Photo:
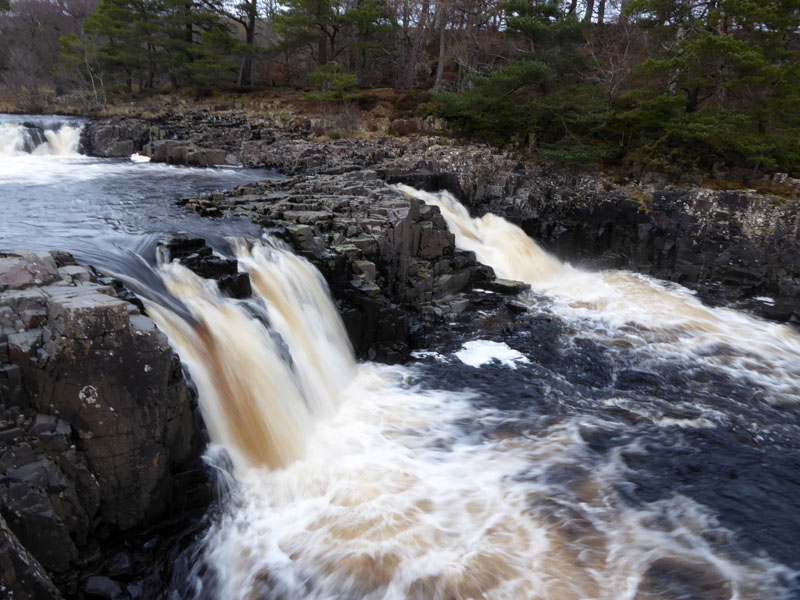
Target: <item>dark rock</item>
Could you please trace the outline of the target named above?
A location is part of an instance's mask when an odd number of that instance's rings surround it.
[[[118,286],[94,282],[94,271],[73,264],[68,254],[42,255],[16,251],[11,257],[12,284],[0,291],[0,332],[4,351],[0,355],[0,503],[0,572],[9,590],[20,590],[19,582],[30,581],[27,596],[18,591],[16,597],[60,597],[57,592],[35,592],[48,587],[48,581],[23,566],[40,564],[55,574],[55,582],[71,598],[78,593],[80,570],[96,568],[103,558],[97,546],[126,536],[122,532],[150,524],[171,509],[190,515],[208,505],[209,495],[196,461],[202,440],[180,365],[166,340],[149,318],[114,294]],[[192,477],[179,477],[186,465],[191,465]],[[137,563],[130,568],[139,573],[148,566]]]
[[[4,519],[0,514],[0,590],[5,598],[20,600],[58,600],[63,597],[53,584],[42,565],[33,557],[9,528]]]
[[[474,254],[456,251],[454,239],[438,209],[398,193],[372,173],[360,171],[348,174],[266,181],[236,189],[232,193],[190,199],[184,206],[207,215],[209,208],[247,214],[293,246],[295,251],[310,259],[324,274],[338,303],[352,342],[360,356],[396,361],[407,356],[410,331],[464,311],[464,304],[456,296],[479,282],[492,278],[491,269],[477,265]],[[236,270],[236,262],[190,255],[181,261],[194,271],[212,277]],[[443,305],[423,315],[418,307],[438,301]],[[224,274],[219,280],[221,290],[226,290],[227,281]]]
[[[129,554],[124,552],[120,552],[114,556],[108,561],[106,569],[108,573],[111,577],[116,577],[128,574],[131,570],[133,566],[132,560]]]
[[[102,576],[93,576],[88,579],[85,585],[84,590],[86,594],[89,598],[94,598],[102,600],[116,600],[122,597],[123,591],[119,584],[110,578]]]
[[[95,121],[87,125],[81,133],[81,143],[85,153],[92,156],[109,157],[127,157],[142,150],[152,137],[162,135],[145,120],[115,117],[111,119]]]
[[[690,286],[711,303],[742,302],[755,296],[771,296],[772,304],[753,304],[751,309],[771,318],[800,321],[800,297],[788,291],[800,286],[800,246],[797,205],[793,200],[777,202],[749,191],[713,191],[700,188],[675,188],[658,175],[647,176],[637,185],[620,186],[605,179],[569,169],[526,164],[513,154],[481,145],[442,143],[442,138],[430,136],[319,141],[315,138],[321,123],[285,112],[268,114],[220,113],[198,108],[168,114],[150,125],[149,151],[155,161],[206,164],[234,157],[247,166],[273,168],[288,174],[317,174],[348,179],[337,184],[337,193],[355,197],[370,193],[376,178],[392,183],[401,182],[430,191],[446,189],[464,201],[474,215],[494,212],[522,226],[527,233],[560,258],[591,268],[627,268]],[[239,212],[268,214],[267,219],[328,230],[341,218],[324,206],[290,202],[285,195],[296,183],[280,189],[251,185],[221,200],[213,197],[185,200],[187,207],[207,216],[217,216],[237,205]],[[135,140],[144,126],[112,121],[92,125],[99,130],[113,130],[117,140]],[[437,236],[427,239],[427,225],[420,231],[423,255],[432,257],[449,246]],[[263,207],[271,199],[284,206],[281,214]],[[310,242],[294,237],[293,245],[311,253]],[[418,119],[413,126],[429,130],[434,125]],[[362,288],[376,293],[372,284]]]
[[[482,283],[476,286],[482,289],[506,295],[516,295],[531,288],[531,286],[523,282],[503,279],[494,279]]]
[[[250,278],[247,273],[238,273],[231,275],[224,275],[218,279],[218,285],[221,292],[233,298],[241,299],[246,298],[252,295],[252,290]]]
[[[8,290],[19,290],[35,286],[46,285],[59,279],[55,260],[49,255],[41,255],[25,251],[19,251],[11,253],[0,253],[0,292]]]

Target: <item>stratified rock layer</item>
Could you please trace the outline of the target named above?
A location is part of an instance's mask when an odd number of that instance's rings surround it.
[[[372,171],[365,170],[350,174],[271,180],[237,188],[228,194],[216,194],[184,200],[186,207],[208,216],[220,215],[224,210],[248,216],[291,244],[296,251],[311,259],[325,275],[337,300],[354,346],[361,356],[393,361],[407,357],[412,334],[435,320],[453,319],[466,308],[464,293],[493,279],[492,269],[477,264],[473,253],[458,251],[439,210],[413,198],[408,198],[391,188]]]
[[[6,592],[13,589],[15,598],[55,597],[42,567],[55,574],[63,589],[74,589],[76,567],[103,560],[96,555],[97,541],[115,530],[127,530],[152,521],[175,504],[176,477],[197,451],[197,438],[185,380],[178,361],[163,334],[135,306],[118,297],[113,286],[98,282],[92,270],[74,265],[68,256],[16,252],[0,255],[0,483],[0,567]]]
[[[223,154],[227,163],[238,161],[245,166],[274,169],[289,175],[341,175],[367,169],[389,182],[402,182],[432,191],[446,189],[456,194],[477,216],[490,211],[520,224],[534,239],[562,259],[596,268],[626,268],[681,283],[697,290],[705,300],[715,303],[734,303],[776,320],[800,322],[800,214],[796,198],[777,199],[750,191],[717,191],[673,186],[655,174],[636,184],[617,184],[589,174],[528,164],[513,153],[473,144],[454,144],[450,139],[431,136],[405,137],[380,136],[332,140],[319,137],[320,121],[284,112],[261,114],[191,109],[162,117],[156,121],[99,122],[89,126],[85,136],[103,156],[121,141],[132,141],[136,150],[151,156],[153,160],[181,164],[220,164]],[[423,119],[414,124],[417,132],[442,128]],[[208,203],[203,211],[211,217],[219,213]]]

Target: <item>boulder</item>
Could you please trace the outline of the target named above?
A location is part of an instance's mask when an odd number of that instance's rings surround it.
[[[88,124],[81,133],[81,144],[86,154],[102,157],[128,157],[133,154],[141,151],[154,135],[158,135],[157,130],[152,127],[150,123],[144,120],[118,117],[95,121]]]
[[[31,554],[8,526],[4,518],[0,514],[0,591],[4,597],[19,600],[60,600],[63,596],[53,584],[44,568]]]
[[[74,265],[70,256],[59,253],[55,255],[18,252],[2,255],[6,286],[0,290],[0,520],[0,573],[7,590],[15,590],[15,597],[59,598],[42,567],[52,572],[73,596],[77,570],[102,560],[96,549],[113,530],[119,532],[150,524],[170,510],[202,510],[204,480],[196,465],[203,439],[180,365],[165,337],[137,307],[119,297],[114,286],[97,283],[92,270]],[[195,500],[181,497],[186,492]]]
[[[47,285],[57,280],[59,275],[55,261],[52,256],[46,254],[40,255],[25,251],[20,251],[9,253],[0,253],[0,292],[8,290],[19,290],[35,286]]]

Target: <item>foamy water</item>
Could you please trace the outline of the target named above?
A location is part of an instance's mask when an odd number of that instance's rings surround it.
[[[742,555],[708,509],[679,493],[635,507],[621,497],[629,472],[625,457],[647,452],[634,440],[603,456],[594,452],[586,438],[594,431],[625,433],[629,425],[594,415],[571,416],[541,427],[529,416],[485,407],[472,391],[444,391],[421,381],[413,368],[353,363],[351,351],[320,275],[304,260],[275,245],[238,245],[237,254],[264,304],[263,310],[220,296],[213,286],[174,264],[161,271],[169,290],[185,303],[199,323],[191,327],[165,309],[151,306],[151,312],[187,362],[199,390],[202,410],[216,445],[212,457],[223,451],[233,457],[235,484],[225,505],[205,537],[190,589],[196,598],[423,599],[674,600],[674,585],[688,587],[705,598],[766,599],[789,597],[782,584],[791,571],[763,557]],[[457,361],[478,369],[489,362],[514,372],[530,360],[505,344],[477,339],[438,361]],[[714,427],[710,419],[658,420],[657,404],[650,415],[655,425],[693,428]],[[608,398],[608,406],[625,407],[626,398]]]
[[[643,352],[642,361],[654,355],[658,359],[670,358],[702,363],[737,379],[748,378],[764,392],[759,394],[765,401],[775,404],[795,404],[800,402],[800,336],[792,327],[767,321],[732,309],[707,307],[686,288],[626,271],[586,271],[561,262],[543,250],[517,226],[493,214],[471,219],[466,208],[447,191],[434,194],[399,185],[400,191],[439,208],[455,236],[457,247],[475,252],[479,261],[493,267],[498,277],[530,283],[534,292],[547,296],[555,313],[571,322],[579,324],[582,333],[607,345],[623,336]]]
[[[59,124],[56,129],[32,129],[20,123],[7,122],[0,122],[0,156],[5,158],[28,154],[39,156],[75,156],[78,152],[82,125]]]
[[[405,368],[361,365],[357,378],[343,393],[347,400],[333,419],[314,424],[305,456],[282,470],[249,469],[236,475],[239,482],[230,504],[206,537],[205,562],[215,570],[219,581],[216,598],[432,598],[551,599],[555,600],[672,598],[647,579],[654,564],[688,571],[710,598],[779,598],[782,594],[775,581],[789,571],[761,558],[738,560],[719,550],[719,541],[730,536],[703,507],[680,495],[636,510],[620,500],[615,487],[624,482],[626,469],[616,453],[609,461],[595,465],[580,430],[614,425],[580,417],[523,437],[484,433],[510,418],[506,413],[474,409],[468,396],[406,385],[413,373]],[[573,486],[560,486],[549,481],[548,472],[588,466],[594,469]],[[482,430],[467,435],[463,422],[482,423]]]

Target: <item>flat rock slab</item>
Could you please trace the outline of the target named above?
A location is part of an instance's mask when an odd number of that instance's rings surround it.
[[[95,292],[78,296],[54,299],[48,306],[48,320],[53,327],[65,337],[75,339],[89,339],[125,329],[129,322],[128,304],[121,299]]]
[[[60,278],[55,261],[49,254],[38,254],[26,251],[16,251],[9,253],[0,254],[0,291],[25,289],[34,286],[46,285],[55,281]]]

